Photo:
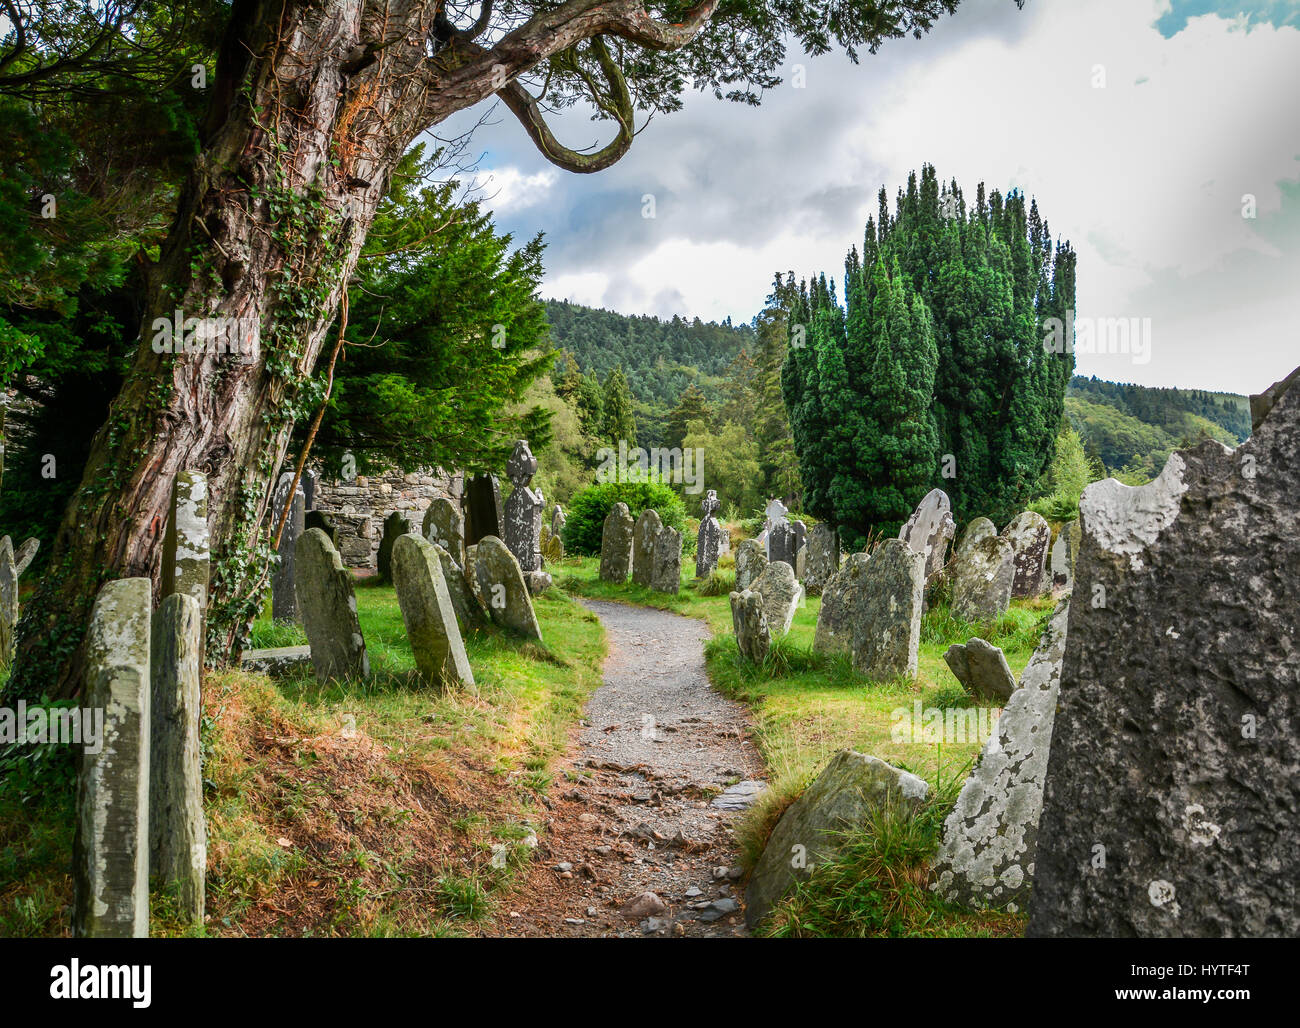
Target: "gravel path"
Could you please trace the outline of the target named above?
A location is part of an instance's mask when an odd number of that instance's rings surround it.
[[[548,936],[743,936],[738,857],[730,826],[762,785],[763,764],[749,738],[752,726],[746,708],[712,691],[704,671],[703,646],[709,631],[702,622],[661,611],[606,602],[584,601],[601,619],[610,642],[602,686],[592,695],[568,770],[578,777],[559,781],[541,848],[522,892],[499,924],[502,934]]]

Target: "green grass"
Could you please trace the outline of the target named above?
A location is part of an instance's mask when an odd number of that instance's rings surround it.
[[[933,744],[893,739],[894,714],[921,700],[923,708],[968,706],[970,701],[942,658],[949,645],[979,635],[1002,648],[1016,676],[1023,671],[1051,614],[1051,601],[1019,601],[996,623],[980,627],[953,618],[944,606],[923,615],[916,679],[872,681],[854,672],[846,657],[821,655],[811,649],[821,600],[811,596],[797,612],[788,636],[774,641],[771,653],[761,667],[741,659],[734,639],[728,595],[715,594],[712,581],[695,582],[692,569],[684,569],[682,590],[676,595],[658,593],[630,584],[620,586],[598,580],[598,561],[584,559],[559,579],[566,590],[593,598],[642,604],[704,619],[715,637],[706,645],[706,665],[712,683],[725,694],[749,704],[754,712],[758,744],[768,766],[771,788],[740,824],[737,835],[745,865],[752,868],[781,814],[837,751],[850,747],[917,774],[932,785],[932,799],[915,826],[899,830],[916,845],[907,858],[923,877],[924,863],[938,846],[938,828],[957,794],[949,785],[963,781],[980,749],[980,742]],[[943,925],[944,933],[961,935],[963,924],[975,935],[988,931],[991,924],[1006,928],[1004,916],[948,912],[925,892],[919,911],[904,903],[898,909],[910,911],[889,929],[905,933]],[[774,917],[772,932],[837,934],[827,912],[841,901],[832,897],[798,930]],[[819,889],[837,890],[845,882],[829,867],[806,887],[804,901]],[[848,851],[847,862],[862,865],[873,848],[871,828]],[[843,930],[852,935],[871,919],[864,910],[865,921],[847,920]]]

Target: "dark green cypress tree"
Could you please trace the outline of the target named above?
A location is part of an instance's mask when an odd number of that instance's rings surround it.
[[[620,366],[611,370],[605,381],[603,400],[603,440],[615,446],[622,440],[626,440],[629,447],[635,447],[637,439],[635,416],[628,382]]]

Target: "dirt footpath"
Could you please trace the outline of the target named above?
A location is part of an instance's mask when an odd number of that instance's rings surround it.
[[[523,889],[502,912],[495,929],[502,935],[631,937],[742,936],[744,932],[737,851],[730,827],[762,785],[763,764],[750,739],[751,725],[746,708],[713,692],[704,673],[703,645],[709,634],[703,622],[652,609],[584,600],[601,619],[610,640],[603,685],[592,695],[574,754],[557,780],[551,791],[554,802]]]

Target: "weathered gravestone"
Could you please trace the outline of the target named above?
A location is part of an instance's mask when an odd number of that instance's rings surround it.
[[[312,663],[319,681],[369,677],[369,660],[358,617],[353,580],[327,536],[320,529],[310,529],[303,532],[296,549],[296,583],[298,606],[311,650]]]
[[[945,823],[940,849],[934,860],[932,889],[948,901],[974,907],[1004,907],[1013,911],[1023,908],[1035,873],[1035,858],[1045,778],[1052,739],[1063,653],[1065,648],[1068,607],[1064,602],[1057,610],[1023,674],[1020,687],[1011,695]]]
[[[1034,597],[1044,592],[1048,551],[1051,534],[1050,526],[1042,516],[1032,511],[1025,511],[1004,528],[1001,534],[1012,546],[1014,551],[1015,569],[1012,591],[1013,597]]]
[[[840,568],[840,549],[837,531],[828,525],[820,523],[812,527],[806,550],[805,574],[803,580],[804,585],[809,595],[818,595]]]
[[[503,520],[499,484],[495,476],[476,473],[466,484],[463,500],[465,519],[465,540],[467,546],[475,545],[485,536],[501,537]]]
[[[517,440],[512,454],[507,464],[507,473],[514,487],[506,502],[504,532],[504,541],[519,563],[521,570],[526,573],[542,570],[539,540],[545,498],[541,491],[532,489],[530,485],[539,465],[526,440]]]
[[[380,579],[386,582],[392,582],[392,550],[397,540],[411,531],[411,527],[405,515],[396,511],[386,516],[383,523],[381,539],[376,558],[377,570]]]
[[[567,516],[559,503],[553,505],[550,522],[550,529],[552,536],[562,538],[563,530],[567,522]]]
[[[1079,504],[1083,530],[1045,792],[1028,932],[1032,936],[1300,936],[1300,774],[1300,617],[1300,532],[1296,532],[1296,476],[1300,463],[1300,386],[1280,394],[1251,439],[1232,451],[1213,441],[1172,454],[1158,479],[1137,489],[1109,480],[1088,486]]]
[[[750,590],[730,592],[729,597],[733,619],[733,628],[739,651],[746,660],[761,664],[769,652],[771,640],[769,627],[766,618],[762,596]]]
[[[657,591],[674,594],[679,591],[681,574],[682,539],[680,531],[665,526],[657,534],[654,541],[653,560],[650,587]]]
[[[750,588],[762,598],[765,615],[769,630],[773,635],[782,636],[788,633],[798,606],[804,595],[803,587],[798,582],[790,565],[782,561],[773,561],[767,565],[763,572]]]
[[[971,521],[963,533],[954,550],[954,555],[962,554],[971,546],[987,538],[992,538],[998,535],[997,528],[991,520],[985,517],[977,517]]]
[[[478,585],[478,592],[493,621],[503,627],[529,637],[541,639],[541,632],[530,597],[530,592],[516,558],[500,539],[488,535],[478,543],[475,555],[475,573]]]
[[[486,626],[487,615],[470,580],[473,576],[473,568],[466,572],[445,549],[435,543],[433,547],[441,567],[445,584],[462,634]],[[471,557],[467,550],[467,561]]]
[[[702,517],[697,537],[696,578],[707,578],[716,568],[721,549],[722,540],[725,533],[715,516],[720,505],[714,490],[709,490],[702,502]]]
[[[41,544],[39,538],[29,537],[17,550],[14,557],[17,573],[20,577],[29,567],[39,550]]]
[[[15,561],[11,538],[7,535],[0,538],[0,666],[6,666],[12,662],[14,651],[15,630],[19,616],[18,585],[19,575]]]
[[[978,622],[993,620],[1001,616],[1009,607],[1015,575],[1015,552],[1010,542],[998,535],[983,538],[966,546],[949,564],[946,573],[951,589],[951,611],[954,616],[967,621]]]
[[[948,547],[955,535],[955,526],[949,498],[943,490],[937,488],[930,491],[923,499],[900,530],[898,538],[906,542],[911,549],[922,555],[925,561],[925,573],[927,577],[939,571],[946,563]]]
[[[304,516],[304,530],[314,528],[323,531],[329,538],[332,544],[337,550],[339,546],[339,529],[334,519],[325,511],[308,509]]]
[[[916,675],[923,596],[925,558],[899,539],[886,539],[877,547],[863,570],[864,578],[852,631],[852,660],[855,670],[870,677],[881,678],[899,675],[911,678]]]
[[[825,654],[851,653],[854,628],[865,615],[864,607],[868,580],[866,569],[871,558],[863,552],[849,555],[843,567],[832,576],[823,589],[814,642],[814,651]]]
[[[293,621],[302,619],[297,604],[296,576],[297,572],[296,549],[297,542],[305,530],[305,497],[300,487],[290,492],[294,477],[293,472],[285,472],[280,478],[274,493],[271,508],[272,532],[277,527],[287,505],[290,510],[277,549],[279,561],[272,575],[272,616],[274,621]]]
[[[602,580],[622,584],[627,580],[632,565],[634,538],[634,521],[626,504],[618,501],[611,509],[604,522],[599,576]]]
[[[770,547],[772,532],[778,525],[786,524],[788,510],[779,498],[770,499],[765,509],[765,526],[760,538],[764,545],[764,555],[768,560],[772,559]]]
[[[164,597],[179,593],[194,598],[203,612],[207,609],[210,569],[210,546],[207,513],[208,483],[205,475],[196,471],[181,471],[173,482],[169,516],[164,536],[161,582],[161,592]]]
[[[790,523],[795,528],[796,538],[796,548],[794,568],[797,578],[802,580],[805,574],[807,554],[808,530],[806,524],[801,520],[795,520]]]
[[[302,475],[301,484],[304,494],[305,511],[309,512],[315,509],[315,498],[320,476],[315,470],[308,469]]]
[[[979,700],[998,702],[1005,702],[1017,688],[1017,682],[1001,649],[978,637],[973,637],[965,644],[952,644],[944,654],[944,658],[952,672],[969,695]]]
[[[463,566],[465,561],[465,530],[464,519],[457,505],[445,497],[438,497],[433,500],[425,513],[422,525],[422,535],[429,542],[441,547],[449,553],[458,565]]]
[[[393,581],[407,634],[420,675],[429,685],[440,686],[458,683],[473,687],[474,679],[460,632],[456,613],[435,544],[412,532],[399,538],[393,546],[392,559]]]
[[[150,870],[159,885],[172,894],[184,919],[192,923],[203,923],[205,901],[206,831],[202,803],[202,782],[200,752],[200,681],[203,653],[203,611],[195,596],[181,592],[166,596],[151,622],[151,723],[149,825]]]
[[[151,581],[145,577],[109,581],[95,599],[86,639],[83,702],[88,709],[103,711],[99,753],[83,748],[77,785],[77,821],[74,838],[73,867],[74,902],[73,935],[82,938],[148,937],[149,925],[149,885],[148,881],[151,693]]]
[[[656,541],[663,527],[657,511],[647,507],[637,519],[633,531],[632,566],[632,580],[634,584],[651,588],[654,575],[654,557]]]
[[[793,570],[797,562],[798,542],[798,536],[794,525],[787,521],[783,521],[770,528],[767,543],[767,555],[769,563],[784,562]]]
[[[747,924],[754,929],[796,881],[805,881],[815,866],[835,856],[845,845],[847,831],[865,826],[880,809],[895,808],[911,813],[925,800],[929,787],[924,780],[873,757],[851,750],[841,750],[779,819],[753,872],[745,894]]]
[[[1072,585],[1072,562],[1069,550],[1069,527],[1073,522],[1060,527],[1050,552],[1049,569],[1052,588],[1059,591],[1069,590]]]
[[[749,539],[741,542],[737,547],[735,561],[737,591],[744,591],[752,586],[768,563],[763,544],[757,540]]]

